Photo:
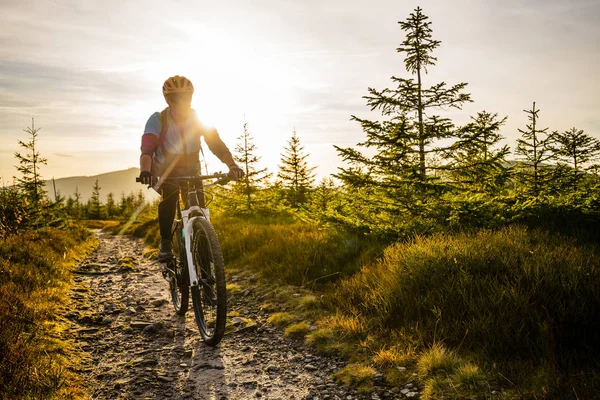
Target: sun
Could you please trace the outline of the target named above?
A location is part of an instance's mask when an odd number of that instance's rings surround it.
[[[311,85],[310,78],[302,74],[283,48],[277,48],[276,39],[271,38],[268,42],[262,42],[250,32],[236,32],[230,27],[226,30],[210,29],[204,24],[179,22],[172,27],[179,32],[177,41],[166,37],[164,43],[156,43],[161,50],[160,62],[154,62],[152,67],[145,71],[145,81],[157,88],[157,95],[139,105],[136,111],[144,106],[151,110],[158,104],[166,106],[160,94],[160,87],[166,78],[173,75],[184,75],[193,82],[195,89],[192,105],[201,121],[216,128],[232,152],[244,128],[244,123],[248,121],[250,130],[265,160],[278,156],[286,136],[297,123],[289,117],[297,112],[302,94],[300,89]]]

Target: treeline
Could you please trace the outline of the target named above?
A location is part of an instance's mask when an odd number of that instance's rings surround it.
[[[107,193],[105,202],[101,201],[101,188],[96,178],[91,196],[86,203],[81,201],[81,197],[77,187],[73,197],[69,196],[66,200],[60,199],[64,204],[64,211],[71,217],[77,219],[90,219],[103,220],[130,216],[139,207],[145,204],[145,198],[141,190],[127,195],[122,191],[120,198],[117,200],[112,192]]]
[[[259,153],[246,124],[236,150],[236,161],[246,170],[246,175],[223,200],[222,206],[240,212],[279,210],[285,208],[310,211],[307,215],[338,224],[345,229],[395,238],[413,234],[476,228],[494,228],[517,222],[535,225],[550,224],[559,229],[579,229],[597,224],[600,211],[600,183],[599,174],[600,140],[577,128],[550,131],[544,127],[537,104],[524,111],[528,119],[513,150],[503,143],[502,128],[508,117],[484,110],[471,117],[469,123],[461,126],[441,114],[445,108],[461,109],[464,104],[473,101],[466,91],[467,83],[459,83],[451,86],[443,82],[425,85],[427,71],[438,61],[433,52],[441,43],[433,38],[429,18],[418,8],[400,26],[407,36],[396,51],[403,54],[407,77],[392,77],[392,87],[381,89],[370,88],[365,98],[368,108],[381,114],[381,119],[373,120],[351,116],[364,130],[365,139],[352,148],[335,147],[344,163],[339,172],[315,185],[313,167],[309,167],[300,139],[295,131],[284,150],[276,179],[270,181],[267,171],[259,167]]]
[[[17,141],[24,151],[13,154],[18,162],[17,171],[21,174],[9,183],[3,181],[0,190],[0,237],[5,238],[27,231],[45,227],[54,227],[61,228],[67,226],[72,219],[107,219],[125,217],[130,215],[145,202],[142,190],[126,195],[122,192],[120,199],[116,199],[113,193],[108,193],[105,201],[101,201],[101,187],[96,179],[93,189],[92,196],[86,202],[82,202],[81,195],[77,188],[74,194],[65,198],[60,192],[54,193],[54,202],[48,198],[45,187],[45,183],[41,175],[41,167],[47,165],[47,159],[42,157],[36,145],[40,128],[36,128],[32,118],[32,125],[23,130],[30,136],[28,141]]]

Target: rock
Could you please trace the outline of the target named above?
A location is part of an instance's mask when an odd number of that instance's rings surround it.
[[[155,307],[161,307],[166,304],[168,304],[168,300],[162,299],[158,299],[151,302],[151,304]]]
[[[77,319],[77,322],[80,324],[89,325],[93,323],[93,320],[91,316],[87,315],[86,315]]]
[[[65,315],[66,318],[70,320],[76,320],[79,316],[79,314],[76,310],[75,312],[71,312]]]
[[[153,323],[155,324],[150,324],[146,326],[142,329],[142,333],[146,334],[150,334],[155,333],[162,329],[164,326],[164,324],[162,323]]]
[[[141,359],[137,359],[132,362],[133,365],[141,367],[152,366],[156,365],[158,363],[157,360],[153,359],[143,359],[139,358]]]
[[[266,369],[267,372],[276,372],[280,371],[280,368],[278,366],[271,364],[267,366]]]
[[[257,330],[257,324],[249,324],[249,325],[242,327],[234,331],[234,333],[243,333],[252,331]]]
[[[143,329],[152,324],[151,322],[141,321],[133,321],[130,323],[130,327],[136,329]]]
[[[418,394],[418,392],[408,392],[406,395],[407,398],[412,398],[417,396]]]
[[[97,328],[89,328],[85,329],[81,329],[77,332],[80,334],[93,334],[98,332],[100,330]]]
[[[310,371],[316,371],[318,369],[315,365],[311,364],[307,364],[305,365],[305,369],[306,369]]]
[[[410,391],[409,389],[403,389],[400,391],[403,395],[407,395]]]

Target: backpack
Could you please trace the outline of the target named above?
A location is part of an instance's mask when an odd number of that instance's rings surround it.
[[[189,153],[187,151],[186,144],[184,141],[183,144],[184,155],[183,166],[179,165],[180,161],[176,161],[177,165],[171,168],[174,175],[194,175],[201,172],[201,168],[199,160],[199,152]],[[159,118],[161,127],[158,141],[157,150],[160,149],[165,157],[166,161],[171,161],[173,157],[163,146],[169,125],[169,109],[168,107],[161,111]],[[167,165],[164,165],[157,162],[153,162],[153,174],[156,176],[162,176],[168,167]],[[202,153],[202,157],[206,162],[202,147],[200,144],[200,152]],[[197,132],[200,133],[201,128],[199,124],[197,127]]]

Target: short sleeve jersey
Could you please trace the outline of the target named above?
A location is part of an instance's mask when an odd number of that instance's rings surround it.
[[[177,126],[173,121],[169,114],[167,119],[168,128],[165,134],[163,145],[165,151],[172,154],[189,154],[198,153],[201,147],[200,138],[198,134],[197,126],[198,122],[196,112],[193,110],[186,122],[182,126]],[[156,112],[151,115],[146,124],[144,131],[145,134],[155,134],[158,140],[161,129],[160,116],[160,112]],[[158,148],[154,156],[159,163],[164,163],[165,159],[162,148]]]

